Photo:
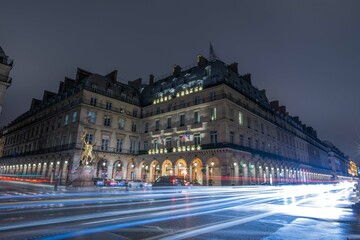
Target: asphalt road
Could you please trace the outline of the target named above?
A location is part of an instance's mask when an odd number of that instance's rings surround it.
[[[264,239],[268,240],[287,239],[360,239],[360,228],[358,224],[358,218],[351,208],[352,204],[358,200],[352,189],[353,184],[280,186],[222,187],[194,187],[180,191],[166,191],[138,189],[127,191],[123,188],[104,188],[87,191],[78,189],[53,191],[53,187],[44,185],[37,185],[0,181],[0,239],[100,239],[104,240],[121,239]]]

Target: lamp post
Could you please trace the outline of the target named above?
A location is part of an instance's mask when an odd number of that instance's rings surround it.
[[[235,183],[235,169],[237,165],[237,163],[235,162],[232,164],[234,165],[233,172],[233,182],[232,184],[234,187]]]
[[[156,181],[157,177],[157,167],[156,169],[157,164],[154,163],[153,166],[153,181]]]
[[[212,186],[213,184],[212,176],[213,172],[214,161],[213,161],[210,163],[211,167],[210,165],[209,178],[210,176],[209,182],[209,186]]]
[[[197,171],[196,166],[197,168],[197,164],[196,161],[193,165],[193,182],[197,182]]]

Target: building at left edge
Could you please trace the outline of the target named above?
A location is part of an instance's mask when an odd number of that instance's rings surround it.
[[[151,75],[146,85],[139,79],[125,83],[117,81],[117,70],[103,76],[79,68],[74,79],[66,77],[60,84],[57,92],[44,91],[42,99],[33,99],[29,110],[3,128],[0,145],[0,174],[19,174],[25,176],[52,180],[59,176],[61,184],[69,184],[75,179],[84,145],[81,136],[85,135],[86,141],[93,145],[94,158],[93,177],[116,179],[143,179],[152,183],[161,175],[175,175],[205,185],[232,185],[294,183],[308,183],[349,177],[349,158],[331,143],[319,139],[314,129],[302,123],[299,117],[290,116],[285,107],[277,101],[268,102],[265,91],[252,86],[251,74],[239,75],[237,63],[226,64],[215,56],[210,55],[209,59],[199,55],[195,64],[185,70],[175,64],[172,73],[158,79]]]
[[[13,66],[13,60],[8,57],[5,53],[3,49],[0,46],[0,114],[1,114],[3,106],[3,100],[5,93],[7,89],[11,84],[12,82],[12,78],[8,75],[10,75],[10,72]]]

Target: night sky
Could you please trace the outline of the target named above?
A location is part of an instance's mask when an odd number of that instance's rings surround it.
[[[360,1],[332,0],[312,1],[254,1],[212,1],[208,0],[186,1],[102,1],[60,1],[34,0],[30,1],[0,0],[0,45],[9,57],[14,59],[14,67],[11,73],[14,84],[6,91],[3,112],[0,118],[0,127],[7,124],[29,109],[32,97],[41,99],[44,90],[57,92],[59,83],[65,76],[75,78],[77,67],[101,74],[106,74],[117,69],[119,81],[125,82],[141,77],[147,82],[149,73],[157,77],[171,72],[174,63],[185,67],[194,63],[198,54],[209,57],[209,43],[211,42],[218,57],[226,63],[239,62],[239,74],[252,73],[252,83],[260,89],[265,89],[269,100],[279,100],[281,105],[285,105],[290,116],[299,116],[303,123],[314,128],[321,140],[329,140],[353,159],[360,162],[360,97],[358,93],[360,89]]]

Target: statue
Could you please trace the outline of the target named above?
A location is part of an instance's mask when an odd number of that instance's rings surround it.
[[[90,164],[92,163],[93,155],[92,151],[93,147],[94,146],[87,141],[86,140],[87,131],[85,131],[85,133],[81,136],[81,140],[84,142],[85,146],[84,145],[84,150],[81,156],[81,165],[87,165],[89,162]]]
[[[93,169],[92,165],[94,162],[94,160],[93,145],[89,143],[86,139],[87,131],[84,131],[84,134],[80,136],[82,137],[80,138],[84,143],[84,148],[81,154],[80,163],[79,167],[76,170],[75,176],[76,178],[72,181],[71,186],[74,187],[93,187],[94,185],[93,176],[94,178],[94,167]]]

